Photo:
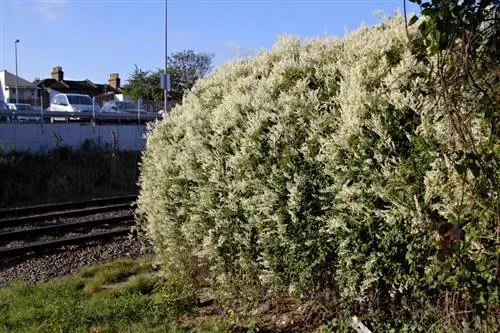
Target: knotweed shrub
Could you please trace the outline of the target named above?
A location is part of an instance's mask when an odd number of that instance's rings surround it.
[[[313,39],[303,42],[293,37],[281,37],[273,49],[251,58],[229,62],[198,83],[169,116],[150,130],[141,165],[139,208],[140,228],[155,246],[167,274],[177,276],[191,285],[202,266],[209,269],[213,280],[242,292],[260,287],[290,292],[297,296],[312,297],[328,289],[338,296],[344,315],[362,314],[365,321],[398,328],[416,323],[429,324],[444,315],[440,307],[450,284],[456,286],[459,298],[473,304],[485,291],[479,288],[473,300],[461,283],[466,277],[475,281],[491,279],[492,265],[487,254],[492,249],[491,216],[483,218],[471,211],[476,217],[467,228],[476,230],[462,245],[481,270],[472,275],[456,260],[438,261],[435,256],[437,227],[441,219],[457,223],[457,217],[473,200],[463,188],[461,179],[448,156],[451,148],[448,123],[433,92],[437,87],[428,84],[425,66],[418,59],[414,44],[409,42],[401,16],[372,27],[364,27],[342,38]],[[418,38],[417,28],[409,27],[410,38]]]

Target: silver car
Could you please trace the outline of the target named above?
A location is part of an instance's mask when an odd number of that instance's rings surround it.
[[[110,113],[122,113],[129,114],[133,113],[137,114],[138,110],[142,114],[147,112],[141,107],[138,108],[138,105],[134,103],[125,101],[111,101],[103,104],[101,108],[101,112]]]

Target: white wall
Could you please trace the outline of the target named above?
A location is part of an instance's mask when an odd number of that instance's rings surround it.
[[[11,101],[15,99],[16,95],[15,91],[15,87],[11,87],[6,90],[5,81],[6,83],[7,70],[2,70],[4,71],[0,71],[0,101],[7,101],[10,97]],[[35,101],[38,100],[38,94],[36,85],[28,86],[23,86],[23,82],[18,82],[20,83],[19,88],[18,98],[21,100],[31,100]],[[26,81],[19,76],[20,81]],[[14,74],[9,73],[10,76]]]
[[[95,127],[90,124],[70,123],[37,124],[21,123],[0,123],[0,156],[11,153],[13,151],[25,151],[35,153],[46,153],[58,147],[67,146],[76,149],[80,148],[85,139],[90,139],[103,145],[112,147],[113,143],[113,135],[116,139],[116,149],[121,150],[134,150],[138,151],[142,149],[145,143],[145,139],[146,125],[96,125]]]
[[[9,96],[8,95],[9,91],[7,90],[5,90],[5,71],[0,71],[0,101],[6,101]]]

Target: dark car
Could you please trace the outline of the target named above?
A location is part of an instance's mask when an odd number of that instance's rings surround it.
[[[19,112],[24,114],[22,115],[11,116],[11,121],[18,122],[41,122],[42,120],[41,116],[39,114],[35,114],[35,112],[33,108],[30,104],[20,103],[9,103],[8,106],[10,110]]]

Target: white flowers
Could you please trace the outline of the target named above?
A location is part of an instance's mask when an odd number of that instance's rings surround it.
[[[271,51],[265,51],[253,58],[234,61],[223,65],[207,78],[200,80],[179,106],[161,123],[154,126],[149,134],[142,168],[139,210],[145,221],[142,227],[160,250],[171,255],[164,260],[189,262],[196,257],[216,264],[223,271],[244,275],[254,270],[261,272],[261,283],[282,279],[288,288],[316,284],[319,275],[309,271],[313,261],[316,269],[335,269],[343,297],[366,299],[380,279],[391,278],[382,274],[384,251],[390,252],[408,237],[423,237],[422,205],[439,196],[452,207],[457,194],[454,188],[458,180],[451,165],[437,159],[424,173],[413,175],[409,160],[414,137],[418,135],[446,146],[449,140],[446,121],[436,108],[436,101],[424,94],[425,80],[419,76],[424,70],[411,53],[401,17],[383,22],[383,27],[361,29],[340,40],[335,38],[313,39],[302,43],[295,37],[282,37]],[[373,236],[377,238],[378,253],[365,255]],[[350,265],[354,262],[361,263],[360,273]],[[479,138],[481,130],[479,124],[476,128]],[[414,34],[416,27],[412,26],[409,33]],[[371,238],[361,239],[365,232]]]

